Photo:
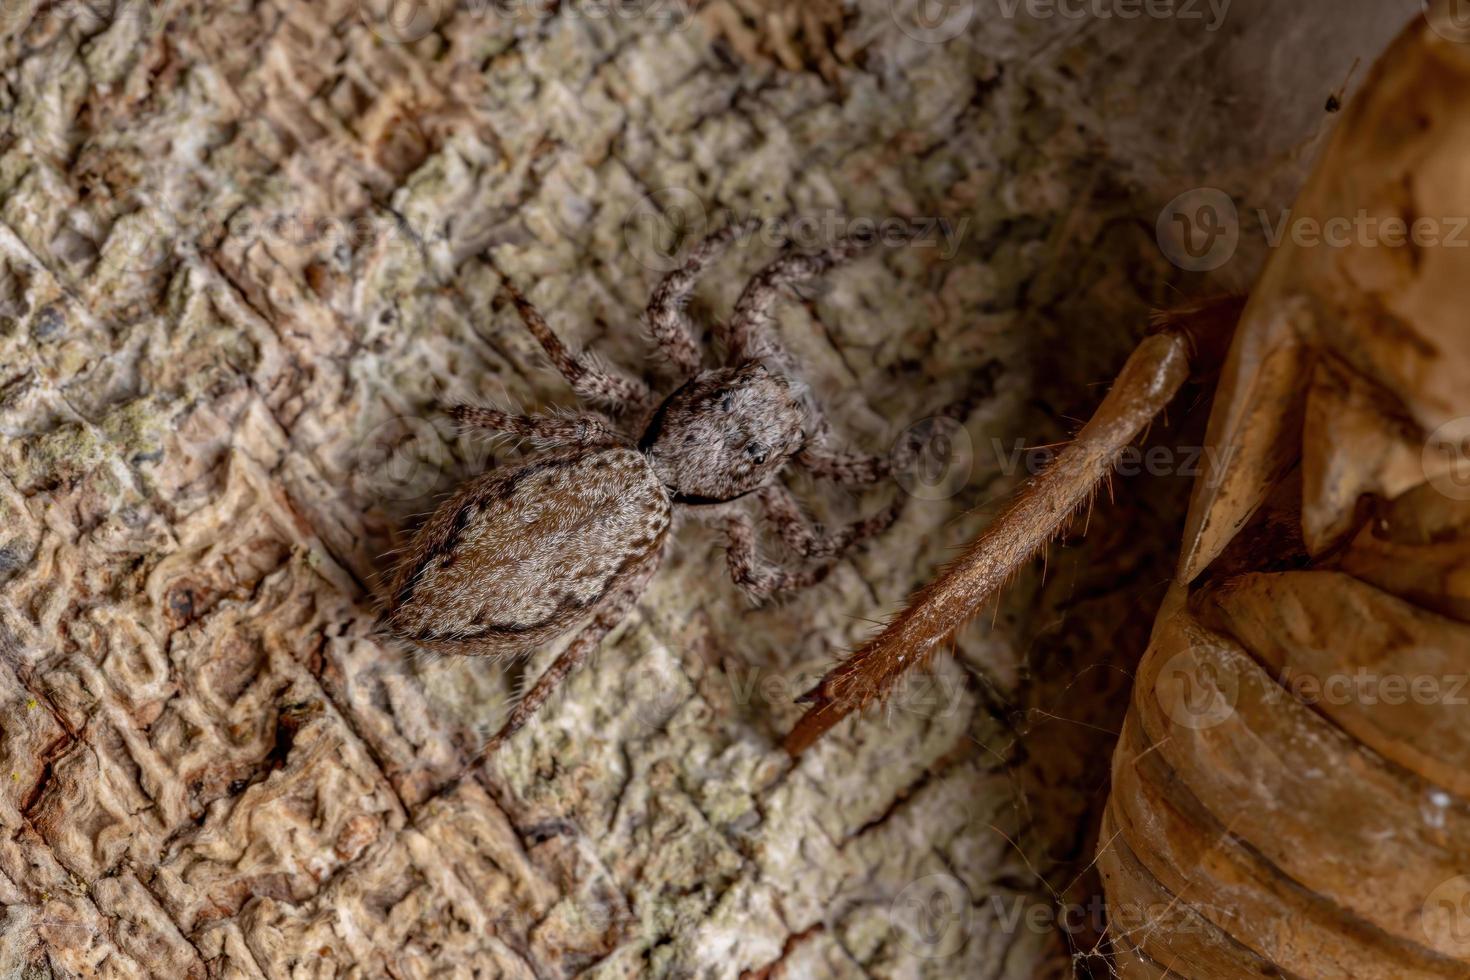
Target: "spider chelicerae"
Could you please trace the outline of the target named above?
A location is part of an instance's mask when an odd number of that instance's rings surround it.
[[[811,523],[778,474],[793,463],[817,478],[844,485],[873,485],[894,471],[896,458],[833,450],[825,415],[790,373],[791,361],[773,332],[773,310],[784,286],[813,279],[875,244],[871,237],[848,237],[815,254],[789,252],[765,267],[747,284],[728,322],[715,325],[726,354],[724,365],[705,370],[686,306],[702,274],[735,240],[759,227],[753,220],[730,226],[706,238],[654,290],[645,316],[649,332],[678,375],[679,387],[659,402],[648,386],[569,350],[527,299],[507,279],[504,287],[530,332],[578,396],[607,410],[564,415],[525,415],[463,404],[451,410],[461,427],[523,437],[544,450],[525,462],[469,480],[438,508],[416,535],[391,580],[384,623],[388,633],[437,653],[504,656],[525,654],[579,627],[569,646],[516,704],[486,754],[517,731],[634,606],[660,564],[676,510],[700,513],[720,528],[732,579],[756,600],[816,584],[848,548],[891,527],[906,499],[903,495],[881,512],[832,531]],[[786,568],[761,557],[749,506],[752,501],[802,565]],[[958,419],[970,408],[968,398],[943,413]]]

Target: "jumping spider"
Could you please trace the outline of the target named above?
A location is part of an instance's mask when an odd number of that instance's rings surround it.
[[[704,269],[736,239],[758,227],[750,221],[708,236],[654,291],[646,315],[650,332],[683,383],[659,404],[643,382],[621,376],[566,347],[526,298],[507,281],[504,287],[527,327],[578,397],[604,405],[639,435],[632,439],[602,414],[518,415],[484,407],[456,406],[451,412],[462,427],[525,437],[547,450],[514,468],[490,472],[466,483],[422,526],[391,582],[384,622],[389,633],[435,652],[500,656],[523,654],[580,626],[582,631],[515,707],[486,753],[515,733],[632,608],[658,568],[677,506],[703,513],[722,530],[732,579],[757,600],[815,584],[848,548],[889,528],[897,518],[904,498],[873,516],[832,532],[810,524],[778,475],[792,461],[816,477],[847,485],[874,484],[893,471],[888,458],[825,449],[828,424],[786,368],[788,360],[772,331],[772,311],[783,286],[815,278],[873,243],[850,237],[817,254],[786,254],[750,280],[727,323],[716,326],[727,355],[725,366],[704,370],[685,307]],[[829,563],[789,570],[760,559],[752,520],[744,511],[744,499],[753,499],[795,555]]]

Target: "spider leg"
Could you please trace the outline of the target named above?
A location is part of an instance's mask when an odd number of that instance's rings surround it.
[[[879,512],[834,531],[827,531],[819,525],[814,526],[808,522],[795,497],[788,488],[780,484],[771,484],[761,490],[758,495],[766,517],[775,527],[782,539],[793,552],[807,559],[837,559],[855,545],[888,530],[898,519],[908,498],[903,496]]]
[[[478,766],[523,727],[561,684],[575,670],[597,649],[608,634],[624,620],[646,588],[660,564],[661,554],[655,553],[628,574],[602,600],[592,618],[564,651],[517,702],[498,733],[488,741],[471,764],[471,769]]]
[[[751,233],[759,227],[760,219],[749,219],[745,222],[730,225],[708,236],[694,249],[682,266],[665,276],[653,293],[646,314],[647,323],[655,341],[670,360],[683,380],[699,372],[701,361],[692,326],[685,308],[692,293],[709,264],[720,257],[735,240]]]
[[[875,484],[896,472],[903,473],[912,465],[924,448],[924,443],[916,429],[911,427],[889,455],[883,456],[832,449],[825,444],[831,437],[830,423],[818,411],[815,423],[816,435],[796,454],[795,461],[814,476],[843,485],[856,486]],[[975,385],[970,393],[939,410],[934,416],[963,422],[981,401],[989,397],[993,390],[994,380],[987,371],[982,382]]]
[[[795,461],[814,476],[843,485],[857,486],[875,484],[890,475],[894,468],[892,460],[888,457],[876,456],[857,452],[835,451],[822,446],[806,446],[797,455]]]
[[[830,570],[830,564],[797,570],[784,569],[761,557],[756,546],[756,532],[748,515],[737,513],[724,519],[723,528],[727,552],[727,562],[733,581],[756,601],[764,601],[778,593],[793,591],[809,587],[822,581]]]
[[[462,430],[479,429],[531,439],[539,444],[550,445],[599,446],[621,441],[621,436],[603,417],[591,414],[581,414],[573,416],[519,415],[485,407],[460,404],[450,408],[449,413]]]
[[[608,406],[620,414],[629,414],[646,408],[651,400],[651,392],[642,382],[616,374],[585,353],[573,353],[552,330],[537,309],[507,278],[502,284],[527,328],[543,349],[552,363],[579,396]]]
[[[841,240],[825,250],[813,254],[794,253],[785,255],[766,266],[748,284],[737,302],[725,336],[729,363],[734,365],[766,357],[780,357],[782,348],[772,329],[773,311],[782,287],[818,278],[836,266],[853,258],[877,244],[877,238],[850,237]]]

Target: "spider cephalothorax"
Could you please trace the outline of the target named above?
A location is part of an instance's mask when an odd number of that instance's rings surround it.
[[[780,471],[802,446],[807,416],[800,396],[791,380],[761,361],[736,367],[706,371],[677,390],[658,410],[640,442],[657,476],[679,503],[716,503],[731,500],[758,488]]]
[[[849,238],[818,254],[789,254],[766,267],[746,287],[729,322],[717,328],[728,354],[724,366],[704,371],[685,308],[700,273],[737,235],[754,230],[751,223],[725,229],[705,240],[655,291],[646,314],[650,331],[683,382],[658,405],[647,387],[569,351],[527,300],[507,282],[506,291],[549,358],[580,396],[603,404],[611,417],[629,422],[626,431],[601,414],[531,416],[466,405],[453,410],[461,425],[529,438],[548,450],[515,467],[485,474],[464,484],[423,526],[393,577],[384,620],[389,633],[440,653],[518,655],[581,627],[571,645],[523,697],[488,750],[521,727],[556,687],[627,614],[659,565],[677,505],[716,521],[724,536],[731,577],[756,599],[814,584],[848,547],[891,526],[901,503],[835,532],[811,525],[778,475],[794,462],[820,478],[851,485],[875,483],[893,470],[889,458],[831,451],[822,444],[827,427],[819,409],[787,372],[788,359],[770,329],[772,308],[784,284],[814,278],[871,243]],[[760,558],[744,498],[752,498],[803,566],[785,569]]]

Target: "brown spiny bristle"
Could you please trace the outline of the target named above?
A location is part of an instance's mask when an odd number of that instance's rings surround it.
[[[1061,530],[1085,499],[1073,502],[1058,521],[1038,511],[1037,504],[1051,500],[1049,491],[1071,483],[1056,472],[1068,460],[1065,451],[1058,463],[1030,484],[960,558],[946,566],[936,579],[921,589],[882,632],[829,674],[800,701],[813,705],[784,741],[789,754],[798,755],[845,716],[886,698],[903,673],[926,665],[938,650],[952,646],[958,631],[974,618],[1027,561],[1043,550],[1053,536]]]
[[[1243,297],[1225,296],[1154,314],[1154,331],[1132,355],[1094,416],[1046,472],[1029,482],[989,527],[931,583],[923,588],[878,636],[833,670],[801,700],[811,706],[784,741],[786,751],[796,756],[848,715],[886,697],[904,672],[923,665],[989,602],[1020,567],[1033,558],[1094,495],[1099,484],[1110,476],[1115,455],[1137,438],[1189,377],[1192,355],[1217,361],[1243,308]]]

